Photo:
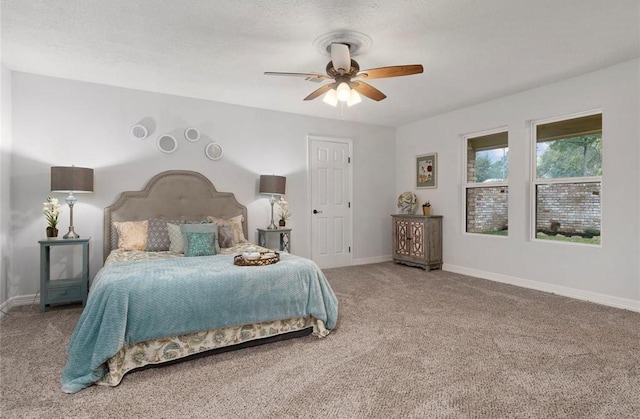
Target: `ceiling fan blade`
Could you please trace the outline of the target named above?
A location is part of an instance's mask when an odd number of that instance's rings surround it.
[[[334,69],[341,74],[349,73],[351,66],[351,59],[348,45],[340,43],[333,43],[330,45],[331,51],[331,57]]]
[[[303,77],[307,80],[311,81],[320,82],[324,80],[332,79],[328,76],[323,74],[315,73],[302,73],[280,72],[264,72],[264,75],[273,76],[284,76]]]
[[[331,83],[322,86],[314,91],[306,97],[303,99],[306,101],[312,100],[320,96],[328,91],[333,87],[335,83]]]
[[[386,98],[386,95],[379,90],[372,86],[368,84],[361,81],[351,83],[351,88],[355,89],[359,93],[371,99],[376,101],[380,101]]]
[[[377,68],[359,71],[356,75],[356,77],[366,79],[373,79],[395,77],[404,76],[423,73],[423,66],[419,64],[413,65],[404,65],[384,67]]]

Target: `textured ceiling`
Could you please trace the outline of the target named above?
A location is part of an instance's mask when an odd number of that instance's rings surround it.
[[[259,108],[387,126],[395,126],[613,65],[640,56],[640,0],[415,0],[411,1],[369,0],[333,1],[289,0],[217,1],[207,0],[1,0],[2,60],[13,70],[204,99]],[[351,30],[367,34],[374,42],[367,52],[356,57],[362,69],[401,64],[424,64],[425,74],[369,82],[389,97],[380,103],[367,99],[352,108],[332,108],[319,99],[304,103],[302,99],[319,85],[300,78],[263,76],[263,71],[323,72],[328,58],[320,54],[312,43],[317,37],[334,30]]]

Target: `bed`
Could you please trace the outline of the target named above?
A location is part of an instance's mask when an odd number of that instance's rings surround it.
[[[200,173],[189,171],[167,171],[154,176],[141,191],[123,192],[115,203],[104,210],[104,265],[92,282],[87,302],[67,348],[67,361],[61,380],[63,392],[73,393],[94,384],[110,386],[118,385],[128,371],[202,354],[312,333],[319,338],[327,336],[337,323],[338,302],[322,271],[310,260],[281,252],[279,262],[266,266],[236,266],[233,257],[253,245],[247,241],[247,209],[237,201],[232,193],[218,192],[210,181]]]

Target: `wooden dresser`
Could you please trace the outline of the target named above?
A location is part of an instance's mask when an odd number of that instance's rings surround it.
[[[392,216],[393,228],[393,259],[395,263],[400,263],[412,266],[420,267],[428,270],[442,268],[442,216],[432,216],[397,214]]]

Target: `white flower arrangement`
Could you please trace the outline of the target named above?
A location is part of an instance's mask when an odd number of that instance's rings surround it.
[[[283,198],[285,197],[280,197],[280,200],[278,201],[279,211],[278,216],[281,221],[285,221],[291,217],[291,213],[288,202]]]
[[[61,212],[61,208],[58,199],[53,197],[49,196],[43,204],[43,212],[47,221],[49,227],[56,228],[58,223]]]

